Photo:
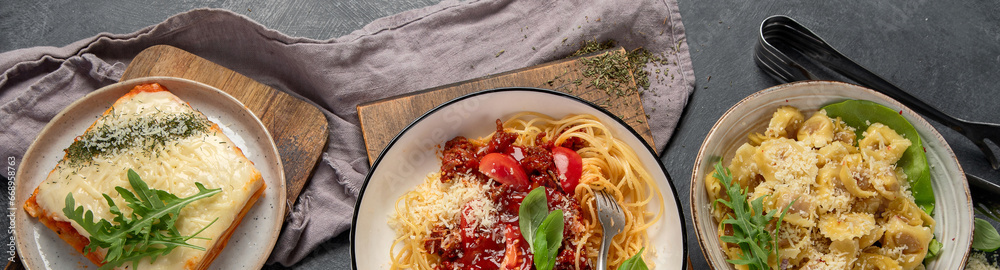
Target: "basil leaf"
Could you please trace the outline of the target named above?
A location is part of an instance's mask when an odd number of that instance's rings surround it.
[[[535,242],[534,238],[539,227],[549,213],[546,195],[545,188],[540,186],[534,189],[525,196],[519,208],[519,225],[522,235],[529,244],[531,251],[535,253]]]
[[[546,233],[547,241],[549,245],[547,248],[550,252],[557,250],[560,246],[563,238],[564,220],[563,211],[557,209],[547,215],[538,230]]]
[[[987,221],[979,218],[975,218],[975,225],[972,248],[986,252],[991,252],[1000,248],[1000,234],[995,227],[994,227]]]
[[[929,167],[919,134],[907,120],[899,112],[874,102],[863,100],[848,100],[842,102],[828,105],[823,108],[831,118],[840,117],[847,125],[856,128],[856,134],[858,139],[862,138],[863,133],[871,123],[882,123],[911,141],[911,145],[904,153],[901,159],[897,162],[897,166],[903,169],[906,174],[915,203],[927,213],[932,213],[935,203],[933,190],[931,184]]]
[[[644,251],[644,246],[639,252],[631,257],[625,261],[619,266],[618,270],[648,270],[648,266],[644,262],[641,257]]]
[[[564,219],[562,210],[554,210],[546,216],[536,232],[534,243],[535,248],[534,253],[534,260],[536,269],[543,270],[548,270],[553,269],[556,257],[563,238]]]
[[[537,250],[533,252],[533,259],[536,269],[541,270],[548,270],[554,268],[554,258],[552,258],[547,250]],[[540,231],[539,230],[539,235],[535,236],[534,241],[534,246],[539,247],[543,247],[548,246],[546,234]]]

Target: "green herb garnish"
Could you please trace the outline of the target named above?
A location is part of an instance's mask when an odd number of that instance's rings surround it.
[[[184,114],[154,115],[133,118],[121,124],[111,125],[101,125],[79,137],[65,150],[70,164],[75,165],[82,164],[93,157],[117,152],[124,149],[137,148],[144,148],[148,150],[164,145],[170,141],[195,135],[206,131],[209,125],[207,120],[192,113]],[[120,117],[113,114],[103,117]]]
[[[996,229],[987,221],[979,218],[975,218],[974,227],[974,235],[973,237],[972,248],[986,252],[991,252],[1000,248],[1000,235]]]
[[[543,270],[549,270],[553,268],[555,264],[555,260],[562,242],[564,223],[564,218],[562,210],[557,210],[549,212],[544,187],[537,187],[530,192],[523,200],[519,208],[519,224],[522,235],[529,244],[529,248],[534,255],[533,258],[536,269]]]
[[[539,226],[535,236],[533,256],[536,269],[543,270],[550,270],[554,268],[555,263],[558,251],[562,243],[564,224],[564,218],[562,210],[557,210],[550,212]]]
[[[619,266],[618,270],[648,270],[648,267],[642,259],[641,255],[645,251],[643,247],[639,252],[631,257],[625,261]]]
[[[610,96],[624,96],[628,94],[628,91],[635,91],[635,89],[626,87],[632,78],[631,68],[629,60],[625,54],[619,53],[612,51],[593,57],[580,60],[585,66],[583,73],[584,76],[592,79],[590,85],[598,89],[603,90]]]
[[[733,216],[728,216],[721,222],[725,225],[731,225],[733,236],[724,235],[719,238],[724,242],[736,244],[743,250],[740,260],[727,260],[728,262],[739,265],[748,265],[750,270],[759,270],[770,269],[768,262],[770,255],[778,256],[777,241],[777,235],[784,217],[790,207],[791,203],[782,210],[773,232],[765,229],[777,213],[778,209],[765,212],[763,208],[763,200],[766,195],[748,202],[748,189],[742,189],[738,183],[733,183],[731,172],[722,166],[721,161],[715,164],[716,172],[712,175],[721,181],[730,200],[718,199],[712,204],[720,203],[733,210]]]
[[[1000,234],[997,230],[989,221],[975,217],[973,241],[972,247],[978,250],[989,252],[997,250],[1000,246]],[[975,208],[975,212],[988,218],[996,222],[1000,222],[1000,213],[998,213],[997,209],[982,203],[978,203]]]
[[[932,259],[936,257],[940,254],[941,249],[943,248],[943,244],[936,240],[936,238],[932,238],[928,245],[928,252],[924,259],[925,265],[929,259]]]
[[[610,49],[614,48],[616,45],[616,40],[608,40],[604,42],[598,42],[595,40],[590,41],[582,42],[581,48],[576,51],[567,57],[573,57]]]
[[[624,54],[611,52],[581,60],[585,67],[583,71],[584,76],[592,79],[590,85],[598,89],[606,91],[609,96],[623,96],[638,90],[624,87],[633,79],[637,88],[650,89],[649,73],[645,69],[647,63],[662,63],[662,59],[643,48],[637,48]],[[602,42],[592,41],[582,42],[581,48],[568,57],[573,57],[610,49],[617,47],[615,39]]]
[[[534,239],[538,228],[545,219],[549,212],[545,192],[543,187],[538,187],[533,190],[526,196],[524,198],[519,208],[519,226],[522,234],[532,250],[534,250]]]
[[[84,249],[84,254],[96,251],[100,248],[108,249],[103,264],[99,269],[110,269],[131,262],[134,270],[141,258],[150,257],[151,262],[155,261],[159,256],[167,254],[177,247],[185,247],[201,250],[206,249],[186,243],[189,239],[209,239],[196,236],[219,219],[218,218],[190,236],[181,236],[175,225],[182,208],[194,201],[212,196],[221,192],[221,189],[207,189],[200,183],[194,183],[200,192],[189,197],[181,198],[162,190],[150,189],[134,170],[129,169],[127,175],[134,193],[122,187],[115,188],[132,210],[131,215],[125,215],[107,194],[102,194],[110,207],[110,212],[116,216],[112,222],[102,219],[95,223],[93,212],[80,206],[76,207],[72,193],[67,195],[63,212],[69,219],[74,221],[90,234],[90,242]]]

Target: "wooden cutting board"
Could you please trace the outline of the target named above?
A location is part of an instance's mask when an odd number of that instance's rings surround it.
[[[127,68],[121,80],[153,76],[166,76],[184,78],[208,84],[230,94],[240,101],[258,117],[273,137],[282,161],[286,180],[287,207],[292,207],[315,167],[328,137],[328,124],[324,115],[313,105],[272,88],[210,61],[175,47],[164,45],[156,45],[148,48],[138,54]]]
[[[372,102],[360,104],[357,108],[369,160],[372,164],[391,140],[410,123],[426,112],[443,103],[455,98],[478,91],[504,87],[532,87],[549,89],[571,94],[598,105],[622,119],[641,135],[648,145],[654,145],[646,117],[638,91],[622,91],[628,93],[622,96],[590,86],[592,79],[582,75],[586,66],[581,60],[599,56],[606,53],[627,53],[623,48],[611,50],[553,62],[448,85],[432,88],[409,94]],[[630,75],[628,88],[635,89],[635,82]]]

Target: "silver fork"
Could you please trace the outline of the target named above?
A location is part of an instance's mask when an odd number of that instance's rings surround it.
[[[607,261],[609,248],[613,237],[622,231],[625,226],[625,216],[623,211],[616,201],[614,197],[603,190],[595,192],[595,200],[597,207],[599,220],[602,226],[603,236],[596,269],[604,270],[608,269],[608,265]]]
[[[862,85],[884,94],[900,102],[917,112],[957,131],[969,139],[982,151],[994,170],[1000,169],[1000,162],[986,141],[988,140],[995,145],[1000,144],[1000,124],[968,121],[950,116],[915,97],[861,66],[839,52],[810,30],[787,16],[776,15],[765,19],[761,24],[759,40],[755,48],[755,62],[769,75],[781,82],[788,82],[820,79],[804,66],[807,62],[800,63],[785,53],[790,49],[802,56],[818,63]]]

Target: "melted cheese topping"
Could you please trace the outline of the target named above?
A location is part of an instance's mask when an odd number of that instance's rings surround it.
[[[132,147],[93,156],[90,161],[80,164],[70,164],[69,159],[64,159],[38,188],[36,198],[38,205],[52,215],[53,220],[69,221],[80,234],[89,237],[88,233],[75,222],[70,221],[62,212],[67,194],[72,193],[77,205],[94,212],[95,218],[112,220],[113,216],[101,194],[109,195],[125,214],[129,215],[131,211],[115,188],[119,186],[131,190],[126,173],[131,167],[153,189],[164,190],[182,198],[197,194],[196,181],[210,189],[221,188],[222,192],[208,198],[195,201],[182,209],[176,225],[181,235],[191,235],[218,218],[216,222],[198,235],[212,240],[190,239],[188,243],[208,249],[228,230],[248,200],[264,183],[258,179],[260,174],[238,148],[216,126],[188,137],[171,139],[158,146],[150,147],[150,142],[138,143],[146,147]],[[114,107],[94,124],[88,132],[96,130],[103,126],[110,127],[136,119],[164,117],[170,115],[195,113],[198,117],[205,118],[175,96],[165,91],[155,92],[140,92],[129,99],[115,103]],[[175,269],[191,261],[199,262],[207,252],[189,248],[177,248],[151,263],[146,258],[138,267],[142,269]],[[150,129],[150,133],[161,132]]]

